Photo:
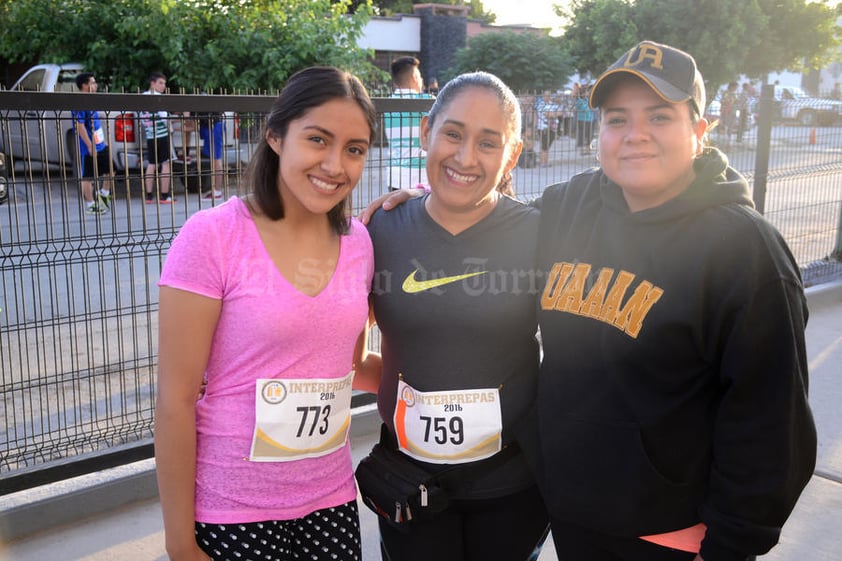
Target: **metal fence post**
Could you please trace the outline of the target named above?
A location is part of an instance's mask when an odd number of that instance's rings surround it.
[[[836,234],[836,239],[835,246],[831,253],[829,257],[834,260],[842,262],[842,204],[840,204],[839,215]]]
[[[774,84],[763,84],[759,104],[759,108],[756,155],[755,160],[753,195],[754,204],[759,213],[764,214],[771,140],[772,118],[772,107],[774,95]]]

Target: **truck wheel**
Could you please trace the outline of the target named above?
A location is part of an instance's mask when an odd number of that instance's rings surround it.
[[[9,161],[6,157],[4,153],[0,152],[0,204],[4,204],[8,199],[8,184],[7,179],[8,175],[6,166]]]
[[[819,115],[817,120],[819,125],[824,126],[829,126],[834,125],[837,119],[835,114],[828,113],[824,113]]]
[[[817,117],[815,112],[811,110],[801,110],[798,115],[798,121],[804,126],[814,126],[817,121]]]

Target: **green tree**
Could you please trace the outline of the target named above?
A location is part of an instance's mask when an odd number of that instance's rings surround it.
[[[573,22],[564,32],[563,41],[574,62],[574,67],[579,74],[596,76],[608,65],[615,60],[632,45],[637,43],[637,31],[631,16],[632,6],[630,0],[574,0],[568,11],[555,6],[557,14]]]
[[[496,75],[515,91],[558,89],[566,83],[573,67],[558,38],[530,33],[507,32],[487,33],[475,36],[469,39],[465,48],[459,50],[455,53],[453,63],[443,78],[448,79],[460,73],[481,70],[489,72]]]
[[[763,37],[757,41],[757,46],[747,53],[744,72],[752,76],[760,76],[772,71],[794,70],[803,71],[822,68],[838,50],[842,36],[842,28],[836,25],[837,18],[842,16],[842,4],[838,4],[835,10],[824,3],[806,3],[802,0],[757,0],[766,18],[767,25]]]
[[[36,59],[45,62],[79,61],[97,72],[98,77],[112,88],[133,91],[145,87],[145,79],[150,71],[157,70],[165,72],[174,86],[189,90],[276,92],[290,74],[304,67],[316,64],[331,64],[353,72],[365,80],[382,79],[382,74],[369,60],[371,53],[357,47],[357,41],[373,9],[369,0],[360,1],[354,14],[347,13],[351,0],[254,0],[247,2],[236,0],[0,0],[0,56],[12,62]]]
[[[835,24],[836,13],[825,1],[808,3],[804,0],[574,0],[568,11],[556,6],[557,13],[572,22],[563,35],[565,44],[577,62],[577,69],[597,75],[637,42],[647,39],[676,46],[693,54],[706,80],[709,94],[742,73],[759,78],[772,71],[818,68],[830,60],[838,48],[842,39],[841,28]]]
[[[660,0],[638,0],[633,14],[641,37],[675,46],[692,53],[706,81],[708,92],[715,93],[720,85],[732,81],[740,74],[748,72],[745,63],[748,53],[757,51],[760,46],[764,49],[771,42],[767,32],[768,16],[760,7],[758,2],[747,2],[743,0],[702,0],[694,5],[697,11],[691,23],[686,16],[691,0],[679,0],[675,2]]]

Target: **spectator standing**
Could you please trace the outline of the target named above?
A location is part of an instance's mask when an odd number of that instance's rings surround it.
[[[80,184],[83,198],[85,202],[85,212],[89,214],[100,214],[107,211],[110,206],[113,181],[110,150],[105,140],[105,135],[98,112],[94,110],[71,111],[75,127],[78,144],[78,152],[80,159]],[[88,93],[95,93],[98,87],[94,74],[87,72],[76,75],[76,85],[81,92]],[[102,187],[97,186],[102,180]]]
[[[561,107],[552,101],[552,95],[550,91],[544,91],[542,95],[537,98],[534,105],[536,130],[538,137],[540,151],[539,156],[539,166],[546,167],[549,165],[549,160],[550,148],[555,140],[557,131],[556,118],[560,116],[561,112]]]
[[[346,216],[346,202],[360,178],[374,137],[376,112],[364,87],[356,77],[332,67],[313,67],[292,75],[273,104],[247,174],[250,194],[193,214],[182,226],[166,256],[160,280],[158,379],[155,419],[155,452],[167,552],[172,560],[251,559],[264,561],[361,559],[358,507],[348,434],[352,382],[357,389],[368,371],[379,377],[379,360],[368,370],[366,356],[354,366],[355,348],[363,348],[373,267],[372,244],[364,227]],[[300,431],[306,413],[309,431]],[[196,400],[204,379],[207,388]]]
[[[744,82],[737,97],[737,104],[738,122],[736,134],[736,143],[743,143],[744,132],[748,131],[754,99],[753,88],[749,82]]]
[[[170,188],[171,177],[170,168],[171,153],[169,116],[167,111],[161,110],[156,112],[142,111],[140,117],[147,143],[146,157],[147,161],[145,184],[145,204],[153,204],[156,200],[161,204],[171,204],[176,201],[171,197]],[[148,78],[149,88],[144,94],[149,95],[162,95],[166,88],[167,80],[165,75],[159,72],[152,72]]]
[[[439,90],[439,86],[438,82],[436,78],[433,78],[431,82],[429,84],[427,88],[427,91],[430,95],[435,96],[438,94]]]
[[[199,128],[199,135],[202,142],[201,152],[211,163],[211,190],[203,195],[205,199],[218,199],[223,197],[221,185],[224,174],[223,162],[225,131],[225,126],[223,115],[218,112],[197,113]]]
[[[580,151],[580,155],[588,155],[591,151],[590,146],[593,133],[593,127],[596,115],[596,112],[590,108],[588,101],[589,91],[589,86],[586,85],[580,88],[578,96],[575,101],[576,121],[576,133],[577,147]]]
[[[726,139],[726,143],[730,141],[731,134],[736,132],[738,124],[739,94],[737,90],[738,85],[736,81],[732,81],[728,85],[721,97],[720,110],[720,124]]]
[[[419,184],[427,184],[425,153],[420,144],[420,124],[424,112],[385,112],[383,119],[386,137],[388,138],[390,152],[387,182],[390,190],[413,188]],[[392,63],[391,68],[394,89],[391,97],[407,99],[434,98],[431,94],[424,92],[424,84],[419,67],[420,61],[413,56],[400,57]]]
[[[752,99],[756,98],[758,95],[758,91],[756,87],[749,81],[745,81],[742,86],[743,91],[746,96]]]

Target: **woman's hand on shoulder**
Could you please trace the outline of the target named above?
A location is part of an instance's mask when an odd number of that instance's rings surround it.
[[[403,189],[389,192],[375,199],[359,214],[358,218],[363,224],[367,225],[373,215],[378,209],[382,208],[387,211],[400,205],[412,198],[420,197],[425,194],[426,189],[422,188],[416,188],[412,189]]]

